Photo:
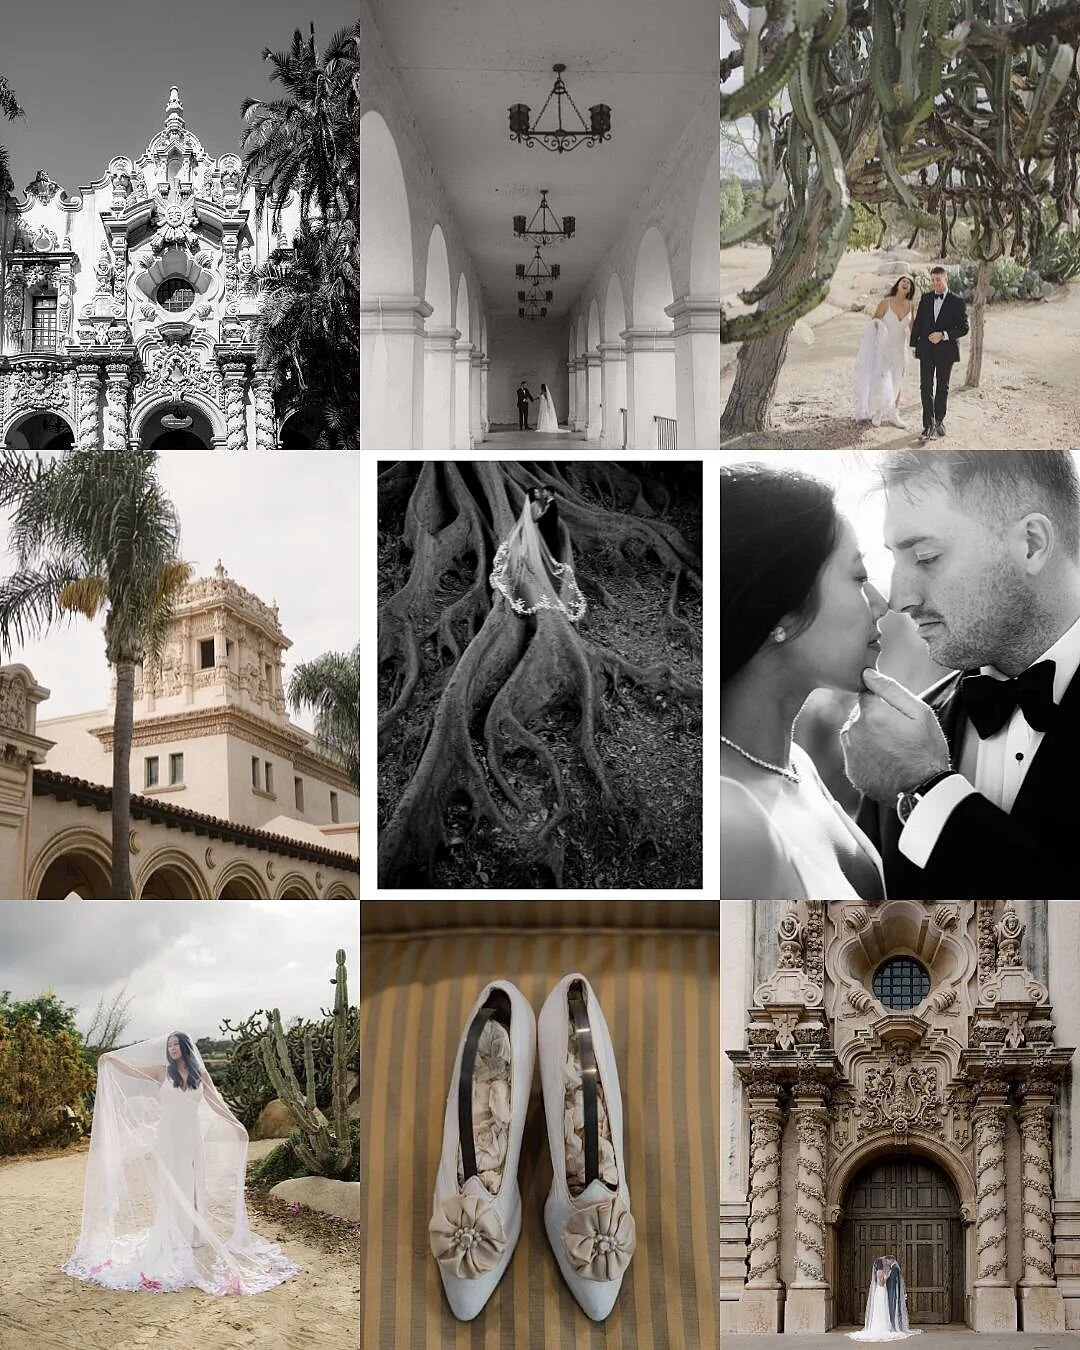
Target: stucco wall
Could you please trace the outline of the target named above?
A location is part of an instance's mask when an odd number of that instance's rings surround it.
[[[562,329],[545,320],[530,321],[503,314],[492,315],[489,342],[492,354],[488,380],[489,422],[518,424],[516,390],[522,377],[526,378],[530,392],[538,399],[541,381],[551,389],[558,418],[564,425],[568,419],[568,377],[565,351],[553,344],[553,337],[560,341]],[[539,414],[537,402],[529,405],[529,424],[535,427]]]

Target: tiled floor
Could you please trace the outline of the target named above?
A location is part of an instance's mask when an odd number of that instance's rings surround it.
[[[558,434],[514,431],[490,432],[479,447],[484,449],[502,447],[531,450],[538,448],[561,448],[565,450],[577,452],[584,449],[600,449],[600,440],[587,440],[579,433],[567,431]]]

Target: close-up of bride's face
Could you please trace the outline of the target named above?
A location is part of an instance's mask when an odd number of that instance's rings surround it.
[[[841,516],[837,544],[818,578],[818,609],[813,621],[791,641],[788,657],[813,688],[829,687],[849,692],[860,691],[862,669],[875,664],[880,651],[877,623],[888,611],[888,604],[879,591],[869,582],[857,540],[851,525]]]
[[[168,1040],[167,1045],[167,1053],[170,1059],[175,1060],[179,1060],[182,1056],[182,1052],[179,1040],[176,1035],[171,1035]]]

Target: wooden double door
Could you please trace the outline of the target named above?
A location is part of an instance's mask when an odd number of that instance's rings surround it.
[[[862,1325],[873,1261],[886,1253],[895,1255],[902,1269],[908,1297],[909,1322],[913,1327],[963,1322],[965,1286],[962,1226],[956,1192],[946,1174],[933,1163],[908,1157],[874,1162],[855,1177],[848,1190],[838,1245],[837,1318],[840,1323]]]

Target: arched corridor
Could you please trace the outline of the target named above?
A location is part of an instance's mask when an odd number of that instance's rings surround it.
[[[719,443],[719,156],[716,105],[715,7],[707,0],[677,0],[661,12],[644,0],[606,0],[587,8],[562,0],[540,12],[461,25],[452,37],[431,21],[429,0],[360,0],[367,40],[362,53],[362,446],[375,449],[465,449],[488,446],[661,449],[716,447]],[[554,113],[551,34],[559,34],[561,80],[575,107],[587,108],[580,125],[586,138],[595,107],[610,113],[611,136],[555,153],[540,140],[508,134],[507,110],[526,106],[538,139]],[[538,432],[541,385],[548,389],[559,431]],[[517,390],[524,383],[529,432],[520,431]]]

